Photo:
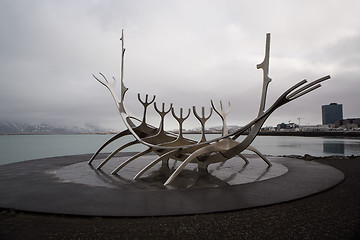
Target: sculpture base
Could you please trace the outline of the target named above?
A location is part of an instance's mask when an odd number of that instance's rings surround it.
[[[194,214],[234,210],[268,205],[288,201],[318,193],[334,186],[344,179],[344,173],[334,168],[323,164],[288,158],[276,157],[268,158],[274,164],[270,168],[259,158],[255,156],[248,156],[249,164],[246,165],[244,161],[238,157],[231,159],[220,166],[216,164],[209,167],[210,174],[197,174],[196,165],[188,167],[169,188],[162,185],[165,179],[171,174],[173,165],[179,164],[171,161],[168,168],[161,167],[161,163],[148,173],[138,180],[132,180],[138,171],[156,156],[150,155],[133,162],[118,172],[119,176],[110,174],[111,165],[107,165],[103,170],[96,170],[87,164],[90,154],[41,159],[16,163],[0,166],[0,207],[34,212],[64,214],[94,216],[156,216]],[[114,165],[124,160],[128,154],[124,153],[119,158],[112,160]],[[98,166],[96,160],[93,166]]]

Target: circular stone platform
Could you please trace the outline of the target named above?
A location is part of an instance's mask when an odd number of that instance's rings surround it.
[[[323,164],[295,159],[278,157],[269,158],[273,165],[269,167],[259,158],[254,155],[247,156],[250,161],[247,165],[239,156],[221,164],[210,165],[209,170],[210,174],[197,174],[195,165],[189,164],[169,188],[162,185],[173,170],[180,163],[169,161],[170,168],[161,167],[160,163],[136,181],[132,179],[140,169],[157,156],[149,155],[138,159],[119,171],[117,175],[110,175],[112,169],[127,158],[131,153],[124,153],[110,162],[99,171],[90,166],[87,162],[91,155],[79,155],[48,158],[9,164],[0,166],[0,207],[4,208],[36,212],[93,216],[153,216],[176,215],[206,213],[242,209],[266,205],[288,201],[318,193],[334,186],[344,179],[344,173],[334,168]],[[96,167],[102,160],[96,160],[92,165]],[[99,159],[103,158],[107,155],[100,155]]]

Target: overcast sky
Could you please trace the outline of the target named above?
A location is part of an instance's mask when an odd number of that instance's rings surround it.
[[[125,129],[108,90],[91,77],[101,72],[109,78],[114,77],[119,79],[120,43],[121,30],[125,29],[125,84],[129,89],[126,100],[129,111],[140,117],[142,108],[136,98],[137,93],[155,95],[159,104],[173,102],[177,113],[180,107],[204,106],[209,109],[211,99],[232,103],[232,109],[228,119],[228,124],[244,125],[257,116],[262,84],[262,71],[255,68],[263,60],[266,33],[271,32],[270,77],[274,80],[269,84],[267,107],[284,91],[302,79],[313,80],[329,74],[332,78],[324,83],[321,88],[277,110],[266,122],[265,126],[291,121],[298,123],[297,117],[301,117],[301,124],[321,124],[321,105],[337,102],[343,104],[344,118],[360,117],[359,96],[360,61],[360,1],[312,1],[308,0],[294,1],[196,1],[177,0],[149,1],[36,1],[0,0],[0,82],[0,121],[11,121],[33,123],[48,123],[68,126],[89,124],[118,129]],[[149,121],[157,127],[159,119],[152,108],[149,112]],[[185,128],[198,127],[197,120],[192,116],[185,124]],[[169,117],[166,123],[168,129],[176,128],[176,122]],[[214,115],[209,125],[221,125],[220,119]]]

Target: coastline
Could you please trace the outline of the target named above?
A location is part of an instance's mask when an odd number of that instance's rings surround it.
[[[301,131],[297,132],[295,131],[291,131],[287,132],[286,131],[282,132],[259,132],[259,134],[257,135],[264,136],[294,136],[313,137],[335,137],[354,138],[360,138],[360,132],[352,131],[341,131],[321,132],[322,131],[314,132],[309,132]]]
[[[360,138],[360,132],[356,131],[327,131],[329,132],[321,131],[315,131],[311,132],[301,131],[261,131],[256,135],[261,136],[293,136],[314,137],[333,137],[354,138]],[[183,134],[199,134],[201,133],[195,132],[187,132]],[[219,132],[208,132],[205,134],[222,134]],[[244,133],[240,135],[248,135],[248,132],[244,132]]]
[[[360,138],[360,132],[356,131],[336,131],[326,132],[320,131],[316,132],[294,131],[286,131],[272,132],[262,131],[257,134],[259,136],[291,136],[314,137],[332,137],[355,138]],[[0,135],[6,136],[7,135],[11,136],[16,135],[105,135],[116,134],[120,132],[92,132],[86,133],[82,132],[76,133],[43,133],[39,132],[41,133],[1,133]],[[200,134],[202,133],[196,132],[188,131],[183,133],[184,135],[191,134]],[[206,132],[206,134],[221,134],[221,132]],[[246,132],[240,135],[248,135],[247,131]],[[178,134],[175,131],[174,134]]]

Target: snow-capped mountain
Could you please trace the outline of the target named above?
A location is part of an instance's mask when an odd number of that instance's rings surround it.
[[[48,124],[32,124],[34,125],[24,123],[2,122],[0,122],[0,134],[71,134],[88,133],[111,132],[111,130],[105,129],[90,125],[86,125],[85,127],[62,127],[52,126]]]

